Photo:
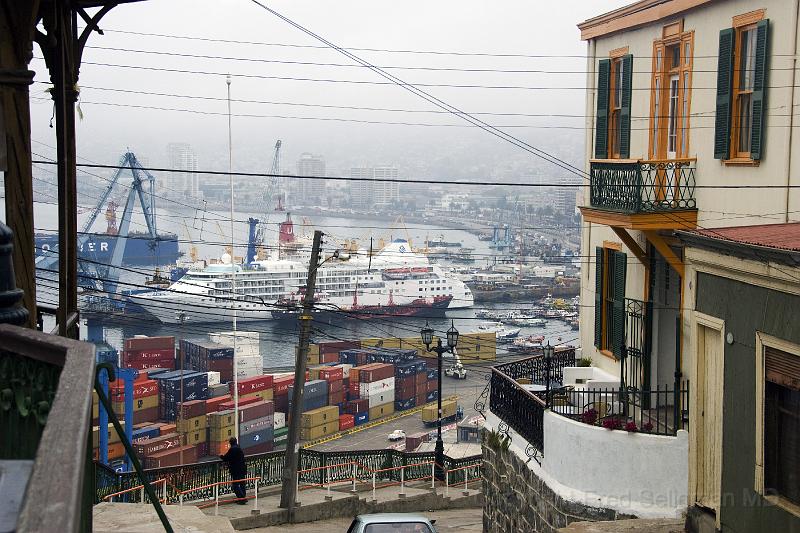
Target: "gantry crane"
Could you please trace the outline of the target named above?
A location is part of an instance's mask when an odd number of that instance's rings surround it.
[[[266,188],[263,197],[265,209],[261,219],[249,219],[250,226],[255,229],[255,233],[251,230],[249,237],[248,250],[246,259],[246,263],[249,264],[256,259],[258,252],[258,248],[265,244],[269,218],[276,200],[278,188],[278,175],[280,168],[280,154],[282,142],[279,138],[275,143],[273,157]],[[282,208],[282,203],[278,197],[278,206]]]

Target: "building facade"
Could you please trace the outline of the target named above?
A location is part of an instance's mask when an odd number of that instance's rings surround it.
[[[323,205],[326,195],[326,181],[323,179],[301,179],[295,180],[294,187],[294,199],[292,203],[300,205]],[[300,177],[324,177],[326,174],[326,167],[324,158],[318,155],[314,155],[310,153],[302,153],[297,163],[297,172]]]
[[[180,170],[185,172],[171,172],[165,187],[168,196],[174,196],[186,198],[200,198],[199,178],[197,172],[197,158],[196,154],[190,145],[186,143],[169,143],[167,146],[169,164],[170,168]]]
[[[352,207],[358,209],[368,209],[380,206],[396,206],[400,199],[399,182],[395,181],[381,181],[385,180],[397,180],[399,175],[398,168],[391,166],[367,167],[351,167],[350,177],[356,181],[350,181],[350,202]]]

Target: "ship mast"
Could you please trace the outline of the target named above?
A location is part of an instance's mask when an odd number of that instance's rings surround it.
[[[231,300],[232,314],[233,342],[233,364],[234,370],[233,374],[234,386],[233,401],[234,399],[234,415],[236,422],[234,429],[236,438],[239,439],[239,429],[238,416],[239,402],[238,379],[236,346],[237,328],[237,312],[236,273],[235,251],[234,222],[234,192],[232,168],[232,138],[231,115],[231,76],[226,75],[227,93],[228,129],[228,140],[229,162],[228,168],[230,191],[231,258],[231,278],[232,296]]]

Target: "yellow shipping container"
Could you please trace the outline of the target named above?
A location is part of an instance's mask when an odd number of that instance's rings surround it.
[[[381,405],[376,406],[369,409],[369,420],[372,421],[393,414],[395,410],[394,406],[394,402],[389,402],[389,403]]]
[[[313,440],[339,432],[339,423],[338,418],[336,420],[309,428],[300,428],[300,439],[306,441]]]
[[[208,422],[208,427],[215,428],[221,428],[235,425],[235,416],[233,410],[228,410],[207,414]]]
[[[273,400],[274,396],[274,392],[273,388],[270,388],[259,391],[239,396],[240,400],[246,398],[256,397],[263,401],[269,401]]]
[[[320,361],[320,355],[319,346],[315,344],[311,344],[309,347],[309,350],[307,358],[307,365],[319,365]],[[296,352],[297,354],[297,347]]]
[[[133,411],[136,412],[147,409],[157,408],[159,404],[159,400],[157,395],[153,395],[146,397],[133,400]],[[123,415],[125,411],[125,401],[120,402],[112,402],[112,408],[117,415]]]
[[[497,343],[495,334],[490,332],[488,333],[468,333],[460,335],[457,347],[462,363],[466,365],[480,363],[486,361],[492,361],[496,360]]]
[[[207,427],[207,420],[208,420],[206,415],[201,415],[199,416],[182,420],[179,419],[176,423],[177,430],[182,433],[183,433],[201,430],[205,430]]]
[[[195,445],[206,442],[207,438],[207,429],[203,429],[184,433],[183,436],[184,445]]]
[[[208,431],[209,431],[209,441],[223,442],[227,442],[230,438],[235,436],[235,425],[228,425],[230,426],[214,427],[210,427]]]
[[[318,380],[319,376],[320,370],[330,368],[324,365],[316,365],[318,366],[313,366],[308,368],[309,376],[309,380]]]
[[[422,415],[422,420],[427,423],[434,422],[438,419],[438,405],[436,401],[432,403],[428,404],[423,408]],[[457,405],[456,400],[442,400],[442,418],[446,418],[456,415]]]
[[[327,406],[302,413],[300,424],[301,428],[312,428],[329,422],[335,419],[338,424],[339,408],[336,406]]]
[[[109,422],[107,432],[108,430],[108,442],[111,443],[120,442],[120,438],[115,429],[112,423]],[[93,426],[92,431],[93,447],[96,448],[99,446],[99,433],[100,429],[99,426]],[[121,420],[120,423],[124,432],[125,426],[125,422]]]

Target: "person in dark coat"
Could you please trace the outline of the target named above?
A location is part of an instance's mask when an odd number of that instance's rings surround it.
[[[247,471],[244,454],[235,437],[229,438],[230,447],[226,454],[220,456],[221,459],[228,464],[231,480],[240,480],[247,477]],[[246,487],[244,481],[232,483],[232,489],[237,498],[237,504],[246,505]]]

